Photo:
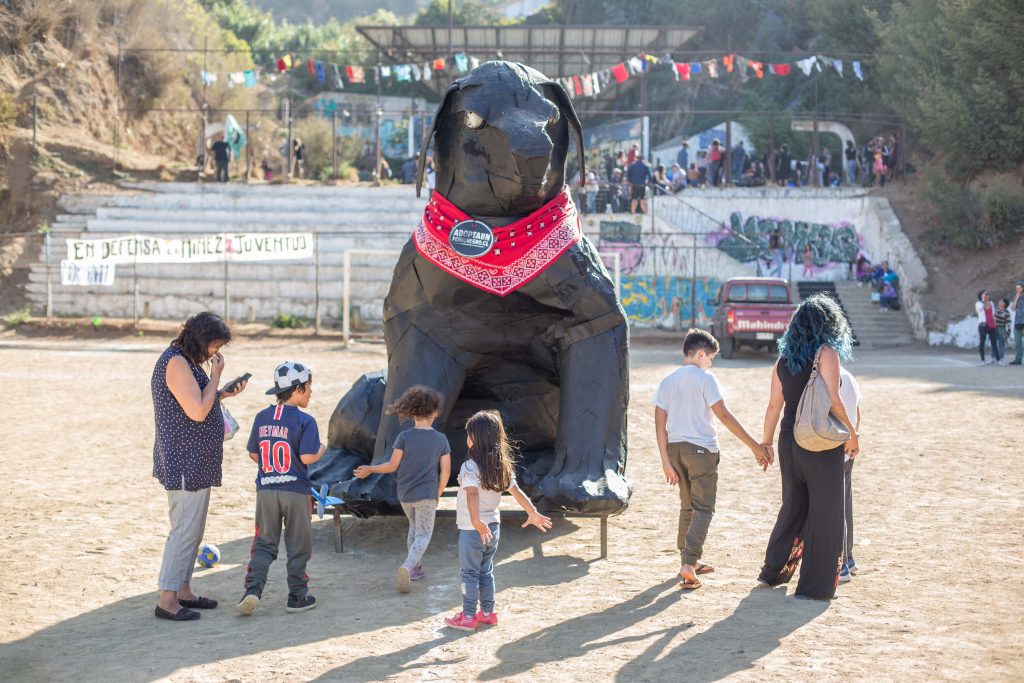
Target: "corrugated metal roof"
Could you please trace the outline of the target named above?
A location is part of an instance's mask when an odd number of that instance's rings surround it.
[[[456,26],[452,28],[451,43],[453,52],[463,52],[483,60],[501,58],[526,64],[552,77],[573,75],[608,68],[642,52],[658,55],[680,50],[702,29],[688,26],[636,26],[630,27],[608,26],[584,26],[520,25],[516,26]],[[444,56],[448,45],[448,26],[363,26],[356,29],[397,64],[411,59],[424,60]]]

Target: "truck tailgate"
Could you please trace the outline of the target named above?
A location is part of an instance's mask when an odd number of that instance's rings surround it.
[[[734,305],[732,309],[732,318],[730,328],[732,333],[747,332],[772,332],[780,335],[785,331],[793,311],[794,307],[788,304],[781,305],[777,304],[753,305]]]

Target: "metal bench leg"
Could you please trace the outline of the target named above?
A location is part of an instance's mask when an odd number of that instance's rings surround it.
[[[333,511],[333,529],[335,552],[338,553],[343,553],[343,543],[341,519],[340,511]]]
[[[608,553],[607,544],[608,546],[608,520],[607,516],[602,516],[600,522],[601,522],[600,531],[600,544],[601,550],[600,555],[600,559],[607,559]]]

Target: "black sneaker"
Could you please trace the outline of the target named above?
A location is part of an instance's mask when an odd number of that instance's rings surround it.
[[[289,596],[286,608],[286,611],[291,612],[299,612],[309,610],[315,608],[316,604],[316,599],[312,596],[308,594],[300,597]]]
[[[253,590],[247,592],[236,606],[236,611],[239,615],[246,616],[251,616],[258,606],[260,601],[260,596]]]

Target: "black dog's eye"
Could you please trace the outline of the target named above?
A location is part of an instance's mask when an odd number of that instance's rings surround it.
[[[486,124],[485,120],[480,116],[474,112],[466,110],[466,127],[470,129],[480,129]]]
[[[559,111],[556,107],[552,112],[547,121],[547,125],[552,125],[558,122],[560,115]]]

